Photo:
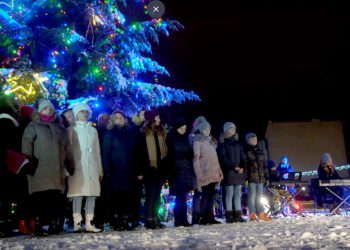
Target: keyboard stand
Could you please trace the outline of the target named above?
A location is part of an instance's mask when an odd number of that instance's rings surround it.
[[[298,186],[296,185],[297,192],[293,195],[291,199],[287,199],[279,193],[279,191],[274,187],[269,187],[268,190],[274,195],[275,195],[281,200],[282,204],[281,209],[275,213],[275,217],[282,212],[285,207],[284,204],[288,205],[296,214],[303,217],[307,216],[303,214],[303,212],[295,207],[292,202],[297,195],[302,191],[302,186]]]
[[[330,215],[334,215],[339,208],[344,204],[348,205],[350,208],[350,204],[346,201],[350,198],[350,195],[348,195],[345,199],[341,197],[334,192],[329,188],[326,185],[325,189],[330,193],[337,198],[341,200],[341,203],[331,211]]]
[[[333,180],[319,180],[319,185],[320,187],[324,187],[327,191],[335,197],[342,201],[331,211],[330,215],[334,215],[339,209],[343,204],[345,204],[350,207],[350,205],[347,201],[350,197],[350,195],[348,195],[345,199],[339,196],[339,195],[332,191],[330,187],[337,187],[335,186],[343,187],[350,186],[350,182],[349,179],[337,179]]]

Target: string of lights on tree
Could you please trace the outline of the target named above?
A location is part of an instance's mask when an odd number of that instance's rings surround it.
[[[119,109],[129,114],[137,112],[139,109],[169,105],[173,102],[181,103],[190,100],[201,101],[195,93],[169,87],[163,85],[164,78],[170,76],[168,71],[151,58],[152,54],[152,45],[159,43],[159,35],[169,36],[169,32],[183,29],[182,25],[176,20],[151,19],[147,14],[147,1],[88,0],[38,0],[34,1],[24,0],[2,0],[0,4],[0,72],[0,87],[5,94],[14,94],[19,102],[25,104],[31,104],[40,99],[51,99],[62,110],[69,106],[67,98],[74,100],[83,97],[97,97],[94,101],[89,103],[92,107],[97,108],[103,105],[110,106],[114,109]]]

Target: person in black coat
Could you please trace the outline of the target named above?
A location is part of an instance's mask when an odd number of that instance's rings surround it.
[[[95,226],[103,231],[104,231],[104,223],[110,222],[110,217],[108,213],[108,209],[110,198],[108,183],[108,178],[103,178],[101,182],[101,191],[100,195],[101,196],[96,199],[95,210],[95,215],[94,222]],[[107,131],[107,126],[109,122],[110,118],[109,114],[105,112],[98,114],[98,116],[97,127],[96,127],[98,134],[101,152],[101,156],[102,154],[103,148],[103,144],[104,136]]]
[[[168,153],[169,161],[171,165],[171,169],[169,178],[170,186],[170,194],[176,197],[174,212],[175,221],[174,224],[177,228],[179,226],[183,226],[187,227],[192,225],[188,223],[187,216],[187,209],[186,196],[189,191],[194,189],[195,181],[195,175],[192,162],[193,156],[193,152],[188,141],[187,127],[185,119],[179,119],[174,126],[170,131],[167,137],[166,143],[168,147]]]
[[[218,148],[218,154],[220,162],[220,165],[224,174],[225,197],[226,211],[226,223],[240,222],[244,222],[241,212],[241,207],[242,185],[244,185],[246,177],[246,172],[244,166],[244,157],[243,150],[238,140],[238,135],[236,132],[236,127],[234,123],[230,122],[226,122],[223,127],[223,131]],[[235,210],[233,210],[233,204],[232,200],[234,197],[234,206]]]
[[[269,177],[267,165],[267,160],[263,151],[259,146],[258,143],[256,134],[252,133],[248,133],[246,136],[246,144],[244,148],[244,151],[246,159],[247,179],[249,184],[248,197],[248,204],[250,215],[250,220],[255,221],[258,219],[257,212],[260,220],[268,221],[272,220],[265,213],[260,201],[263,196],[263,192],[264,184],[267,186],[269,182]]]
[[[158,212],[160,205],[160,195],[163,183],[166,179],[169,172],[169,168],[167,162],[167,156],[166,133],[158,112],[154,111],[145,111],[145,121],[141,130],[141,134],[137,141],[137,171],[139,180],[144,180],[146,193],[145,206],[146,209],[145,214],[145,225],[147,229],[156,229],[165,228],[165,225],[161,224],[158,216]]]
[[[6,165],[7,155],[7,149],[17,152],[21,152],[21,140],[18,120],[19,116],[19,108],[13,97],[9,96],[2,96],[0,99],[0,237],[7,237],[12,235],[10,220],[11,218],[11,203],[15,200],[18,193],[18,176],[8,170],[8,166]]]
[[[324,180],[341,179],[335,168],[335,164],[333,162],[331,155],[328,153],[324,153],[322,156],[318,170],[318,175],[320,180]],[[323,202],[325,199],[327,192],[325,188],[320,186],[318,194],[317,200],[318,206],[322,206]],[[344,191],[342,187],[330,187],[331,190],[342,198]],[[331,210],[336,207],[339,203],[341,201],[336,198],[337,199],[333,199],[333,203],[330,209]],[[340,213],[339,209],[337,212]]]
[[[130,218],[135,216],[129,208],[137,206],[135,203],[135,196],[136,186],[138,181],[134,162],[135,154],[136,137],[129,128],[126,116],[120,111],[115,111],[111,115],[103,141],[102,161],[103,161],[104,174],[108,183],[107,184],[111,194],[112,209],[112,213],[116,219],[112,223],[115,230],[132,230],[128,223]]]

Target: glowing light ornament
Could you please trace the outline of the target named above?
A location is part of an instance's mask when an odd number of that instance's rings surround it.
[[[49,93],[43,84],[43,82],[49,79],[41,73],[36,73],[30,68],[31,62],[28,57],[24,57],[14,65],[15,69],[11,70],[12,71],[6,75],[5,82],[4,93],[8,95],[13,94],[15,95],[19,103],[24,104],[33,104],[39,98],[48,98]]]
[[[89,4],[86,9],[86,12],[89,18],[89,21],[86,33],[86,38],[91,32],[92,38],[92,42],[90,43],[94,44],[94,26],[97,26],[97,24],[104,25],[105,22],[102,16],[96,15],[96,12],[93,4]]]

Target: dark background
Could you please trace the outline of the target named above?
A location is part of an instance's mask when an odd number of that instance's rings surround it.
[[[347,8],[340,5],[336,6],[321,2],[299,1],[280,3],[280,1],[235,1],[163,0],[167,9],[165,18],[177,19],[185,26],[184,30],[170,34],[170,38],[162,38],[159,47],[154,46],[155,58],[166,67],[172,76],[163,83],[173,87],[194,90],[203,100],[199,103],[191,102],[179,105],[175,104],[165,111],[167,120],[171,123],[179,116],[184,116],[191,122],[199,115],[204,115],[212,125],[213,133],[216,137],[221,133],[223,122],[234,121],[241,136],[250,131],[256,132],[260,138],[264,136],[268,121],[308,121],[312,119],[331,120],[343,120],[346,143],[349,152],[350,141],[348,92],[350,60],[350,22]]]

